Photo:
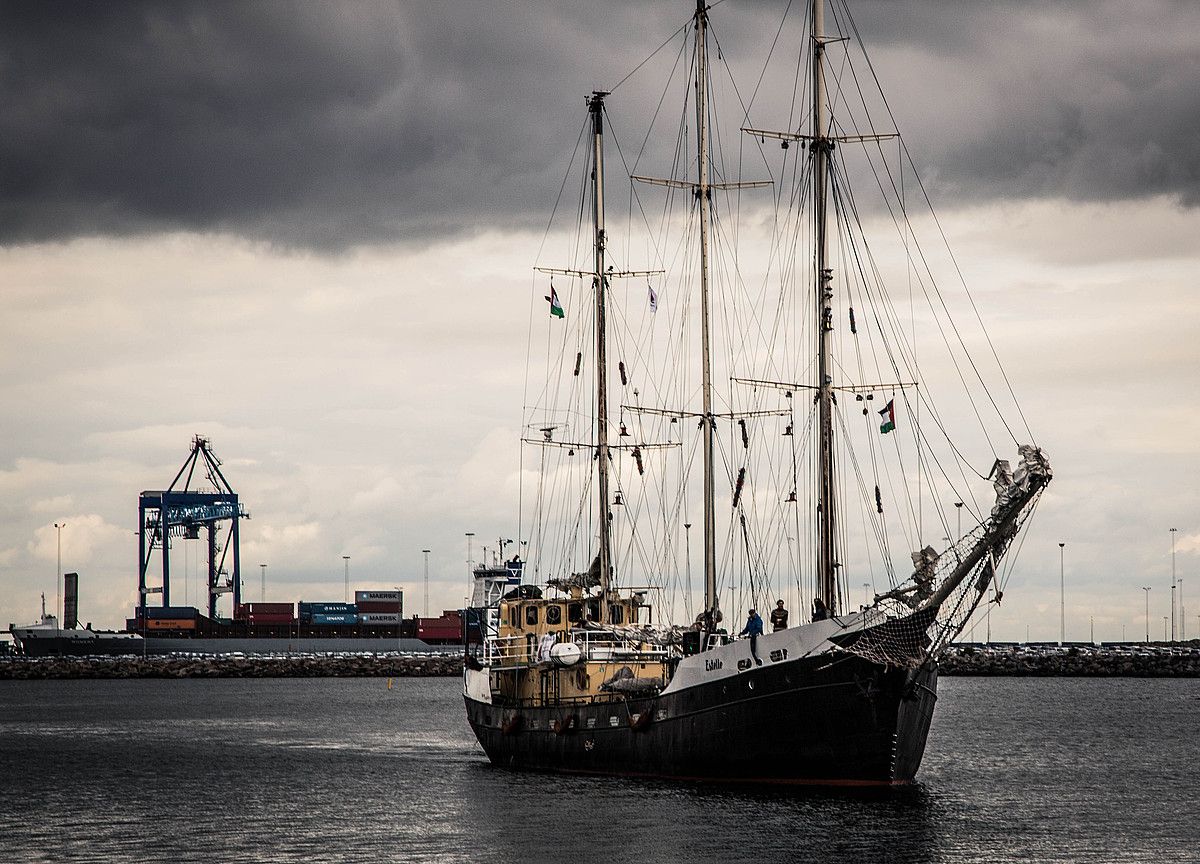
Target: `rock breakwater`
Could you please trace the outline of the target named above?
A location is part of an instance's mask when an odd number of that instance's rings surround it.
[[[1200,644],[1194,642],[1172,645],[1070,646],[992,646],[988,647],[954,646],[942,657],[939,674],[949,676],[1124,677],[1200,677]]]
[[[56,657],[44,658],[0,657],[0,680],[38,679],[220,678],[337,677],[414,677],[459,676],[462,670],[462,657],[458,655],[173,655],[142,657]]]

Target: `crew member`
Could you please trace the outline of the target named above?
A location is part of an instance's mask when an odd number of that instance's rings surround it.
[[[773,627],[773,632],[777,632],[787,628],[789,614],[781,598],[777,603],[776,607],[771,611],[770,620]]]
[[[828,619],[830,617],[829,610],[821,598],[818,597],[813,599],[813,610],[812,619],[814,622]]]
[[[762,661],[759,658],[756,651],[757,643],[757,637],[764,632],[763,621],[754,608],[750,608],[746,624],[738,636],[750,636],[750,651],[754,660],[757,665],[762,665]]]

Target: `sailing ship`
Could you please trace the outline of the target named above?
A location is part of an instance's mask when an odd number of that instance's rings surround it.
[[[854,125],[844,116],[850,89],[840,80],[836,105],[829,96],[830,54],[858,32],[843,5],[835,22],[844,33],[826,29],[826,0],[812,0],[807,9],[804,75],[812,94],[796,132],[741,127],[756,148],[777,141],[799,191],[775,196],[778,206],[799,215],[778,220],[780,284],[792,277],[802,285],[806,341],[763,340],[767,350],[742,352],[741,362],[797,375],[739,376],[730,360],[728,411],[720,410],[713,345],[714,284],[713,246],[730,233],[716,207],[726,198],[776,181],[727,182],[714,155],[710,109],[709,9],[699,0],[687,27],[695,138],[691,177],[656,179],[631,173],[631,182],[684,192],[691,227],[686,249],[692,289],[683,300],[698,325],[699,387],[677,371],[690,354],[681,348],[667,363],[675,394],[700,404],[648,407],[623,358],[614,364],[609,350],[649,353],[609,333],[618,279],[647,279],[650,317],[661,299],[650,283],[662,270],[615,269],[605,207],[606,101],[611,93],[597,90],[588,99],[590,258],[578,267],[538,267],[550,280],[548,325],[558,326],[569,312],[584,320],[577,342],[560,338],[556,374],[567,381],[567,408],[530,416],[527,442],[566,461],[556,468],[540,460],[537,506],[567,503],[560,530],[543,514],[533,521],[527,562],[513,561],[510,580],[483,611],[483,650],[465,658],[464,693],[468,721],[491,762],[513,769],[736,782],[877,785],[909,784],[921,765],[937,695],[938,657],[981,609],[1002,598],[1005,557],[1052,475],[1047,456],[1034,444],[1019,444],[1016,470],[993,449],[990,473],[942,439],[946,416],[918,379],[917,332],[896,324],[881,266],[858,235],[864,217],[847,186],[847,150],[883,150],[899,133]],[[656,621],[671,587],[690,600],[690,472],[685,465],[686,426],[697,430],[693,446],[702,465],[703,605],[685,627]],[[722,595],[761,609],[786,589],[792,600],[813,601],[813,620],[742,639],[723,624]],[[925,255],[912,235],[897,177],[873,162],[900,213],[900,242],[911,260]],[[775,318],[725,315],[762,334],[785,325],[789,303],[777,300]],[[913,569],[896,567],[888,537],[898,526],[911,544]],[[938,533],[959,526],[940,551],[922,540],[926,510]],[[609,390],[613,365],[619,370],[621,399],[615,424]],[[860,409],[869,435],[854,450],[851,427]],[[555,276],[580,284],[564,303],[553,284]],[[861,526],[849,520],[848,492],[860,493]],[[906,265],[911,307],[914,281],[930,296],[924,277]],[[641,390],[665,394],[672,389],[646,375]],[[898,414],[908,418],[910,450],[901,447]],[[783,470],[770,476],[764,456],[782,455]],[[944,340],[953,358],[963,356],[964,338]],[[970,407],[976,416],[999,401],[990,394]],[[879,465],[888,454],[902,463],[894,476]],[[866,590],[861,605],[850,600],[859,575]],[[864,356],[892,378],[872,377]],[[982,480],[996,498],[979,503]],[[962,531],[964,505],[976,524]],[[678,562],[681,524],[686,560]],[[892,394],[882,409],[869,403]],[[905,481],[916,493],[893,491]],[[670,326],[681,334],[683,314]]]

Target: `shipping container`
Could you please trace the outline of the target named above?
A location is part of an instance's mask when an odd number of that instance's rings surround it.
[[[341,602],[302,602],[298,604],[300,615],[309,614],[356,614],[358,610],[355,605]]]
[[[364,624],[398,624],[402,617],[397,613],[366,613],[360,612],[358,616],[359,623]]]
[[[355,603],[372,602],[385,602],[396,603],[402,600],[403,592],[392,590],[372,591],[374,590],[357,590],[355,593]]]
[[[261,613],[250,615],[243,620],[247,623],[254,625],[268,625],[291,624],[295,620],[293,616],[287,613]]]
[[[196,622],[194,618],[179,619],[161,618],[147,618],[147,630],[194,630],[196,627]]]
[[[150,619],[158,618],[175,619],[181,619],[196,618],[199,614],[198,610],[194,607],[179,607],[175,606],[163,607],[148,606],[146,610],[146,617]]]
[[[398,614],[402,612],[399,601],[360,601],[356,604],[357,610],[360,614],[367,613],[385,613]]]
[[[247,603],[239,604],[235,609],[235,618],[244,618],[262,613],[269,614],[281,614],[294,615],[294,604],[288,603],[271,602],[267,603],[261,602],[257,603]]]
[[[301,616],[302,623],[317,625],[353,625],[358,623],[358,618],[357,613],[351,612],[345,613],[312,613]]]

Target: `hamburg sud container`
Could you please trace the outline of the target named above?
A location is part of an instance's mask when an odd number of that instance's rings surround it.
[[[294,615],[295,609],[293,604],[276,602],[260,602],[256,603],[244,603],[236,606],[234,617],[238,619],[257,617],[264,614],[273,616],[286,615],[290,618]]]

